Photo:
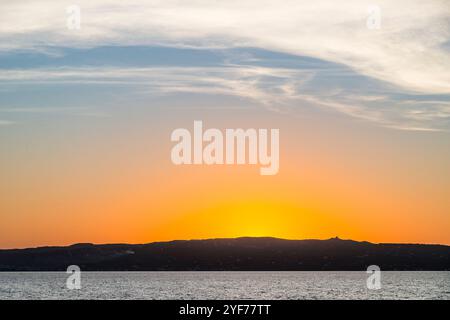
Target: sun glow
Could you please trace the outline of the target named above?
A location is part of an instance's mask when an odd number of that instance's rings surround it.
[[[258,200],[250,201],[238,201],[231,203],[219,203],[202,209],[202,210],[179,215],[171,220],[163,226],[158,226],[158,231],[163,232],[165,237],[174,238],[179,238],[181,230],[190,230],[190,238],[207,238],[230,237],[255,236],[268,236],[288,238],[301,238],[306,236],[308,226],[310,226],[314,219],[314,214],[293,204],[287,202],[283,202]]]

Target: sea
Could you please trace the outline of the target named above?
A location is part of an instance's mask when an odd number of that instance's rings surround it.
[[[364,272],[217,272],[195,272],[81,272],[77,287],[67,285],[67,280],[71,275],[64,272],[0,272],[0,299],[99,299],[103,300],[120,299],[174,299],[179,300],[190,299],[333,299],[445,299],[450,300],[450,272],[395,271],[391,272],[381,272],[378,290],[368,285],[368,279],[371,275]]]

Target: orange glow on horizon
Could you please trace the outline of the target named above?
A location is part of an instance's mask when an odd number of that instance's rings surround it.
[[[377,242],[424,243],[450,244],[450,204],[448,198],[449,183],[437,168],[430,165],[427,172],[413,171],[422,166],[421,157],[412,157],[406,164],[401,153],[394,149],[389,156],[389,161],[377,156],[378,150],[372,146],[379,140],[377,136],[372,143],[358,146],[357,151],[316,146],[319,140],[298,141],[294,139],[281,141],[280,173],[275,176],[260,176],[256,166],[175,166],[170,163],[170,146],[167,142],[159,152],[167,158],[155,158],[150,150],[143,153],[140,145],[127,147],[127,152],[108,151],[108,161],[94,161],[106,157],[103,148],[84,149],[83,158],[72,158],[70,153],[61,153],[55,162],[42,161],[35,164],[39,169],[25,167],[20,171],[7,171],[2,175],[9,184],[2,186],[1,199],[0,248],[27,247],[49,245],[66,245],[79,242],[106,243],[143,243],[181,239],[195,239],[252,236],[266,236],[293,239],[317,238],[325,239],[337,236],[348,239]]]

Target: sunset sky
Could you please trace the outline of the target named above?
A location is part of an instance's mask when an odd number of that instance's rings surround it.
[[[151,1],[77,0],[81,10],[81,29],[68,29],[66,8],[72,1],[18,1],[0,2],[0,249],[81,243],[142,243],[167,240],[249,236],[269,236],[293,239],[338,237],[376,242],[429,243],[450,244],[450,7],[447,1],[377,1],[349,0],[339,4],[335,1],[299,1],[239,0]],[[175,166],[171,161],[171,132],[177,128],[193,129],[193,120],[202,120],[205,128],[276,128],[280,130],[280,172],[275,176],[260,176],[258,165]],[[367,20],[374,2],[381,9],[380,29],[367,28]]]

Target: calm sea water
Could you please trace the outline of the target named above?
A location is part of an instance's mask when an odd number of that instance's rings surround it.
[[[70,290],[66,288],[67,273],[61,272],[13,272],[11,273],[0,273],[0,299],[450,299],[450,272],[382,272],[381,279],[382,288],[378,290],[367,290],[366,280],[369,275],[364,272],[82,272],[81,277],[81,290]]]

